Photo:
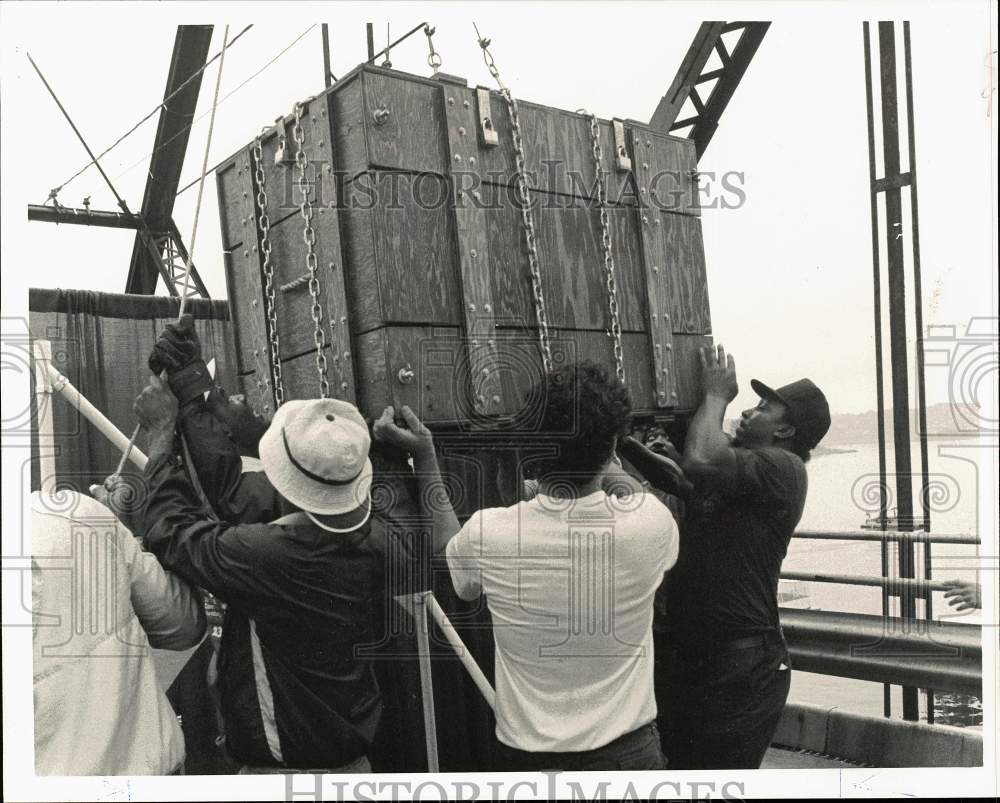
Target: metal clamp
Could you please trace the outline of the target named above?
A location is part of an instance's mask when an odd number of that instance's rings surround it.
[[[402,384],[407,385],[412,383],[415,377],[415,373],[409,363],[404,367],[400,368],[397,374],[398,381]]]
[[[376,126],[380,126],[386,123],[391,115],[391,111],[383,104],[382,104],[372,112],[373,121]]]
[[[613,119],[612,123],[614,144],[616,159],[616,169],[620,172],[629,172],[632,168],[632,163],[626,149],[626,139],[623,121]]]
[[[490,94],[489,89],[482,87],[477,87],[476,93],[477,101],[477,117],[479,121],[478,130],[480,147],[488,148],[497,147],[499,143],[498,133],[493,125],[491,113]]]

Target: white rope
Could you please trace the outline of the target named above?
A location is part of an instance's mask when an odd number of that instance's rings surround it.
[[[224,31],[223,45],[220,54],[219,67],[214,91],[212,108],[205,150],[190,242],[185,268],[185,272],[178,318],[178,323],[184,313],[190,285],[190,277],[204,187],[204,183],[208,170],[208,162],[214,127],[215,116],[217,107],[226,50],[228,46],[228,33],[229,27],[227,24]]]

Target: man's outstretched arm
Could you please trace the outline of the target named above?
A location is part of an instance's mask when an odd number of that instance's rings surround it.
[[[703,399],[691,421],[686,440],[682,463],[685,474],[697,485],[704,483],[719,485],[731,484],[737,477],[737,460],[730,438],[722,430],[727,406],[739,393],[733,356],[727,356],[721,343],[716,349],[706,348],[700,352],[703,393]]]
[[[420,498],[429,509],[424,511],[432,518],[432,548],[435,555],[443,554],[449,540],[459,531],[460,527],[445,486],[442,480],[431,432],[406,405],[401,408],[401,413],[409,429],[404,429],[393,423],[394,411],[391,406],[385,409],[382,415],[374,424],[373,431],[377,439],[409,452],[413,458],[414,470]]]

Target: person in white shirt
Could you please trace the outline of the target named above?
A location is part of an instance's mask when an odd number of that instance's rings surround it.
[[[34,700],[35,775],[163,775],[181,772],[185,756],[184,738],[176,716],[157,681],[151,647],[181,651],[198,645],[206,631],[206,617],[199,595],[180,578],[163,570],[153,555],[143,551],[135,538],[108,508],[95,499],[69,490],[50,495],[34,492],[31,497],[32,527],[33,696]]]
[[[653,688],[652,600],[665,572],[677,561],[679,532],[669,509],[622,470],[615,454],[618,439],[625,436],[632,412],[626,388],[597,365],[584,362],[565,367],[548,376],[538,396],[542,401],[540,433],[558,445],[558,452],[542,469],[535,497],[512,506],[477,511],[460,529],[449,504],[434,504],[434,545],[444,549],[457,595],[469,601],[484,593],[492,617],[496,650],[497,770],[652,770],[666,768],[655,723],[657,711]],[[379,437],[411,450],[418,479],[426,486],[440,482],[431,434],[406,407],[402,408],[409,432],[393,424],[391,407],[374,426]],[[424,492],[422,498],[444,500],[446,496]]]

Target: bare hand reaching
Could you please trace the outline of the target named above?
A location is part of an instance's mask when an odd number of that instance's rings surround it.
[[[702,369],[702,378],[703,388],[706,396],[722,399],[728,404],[737,396],[739,391],[734,360],[731,355],[727,356],[723,346],[719,344],[715,349],[708,347],[701,349],[700,354]]]

